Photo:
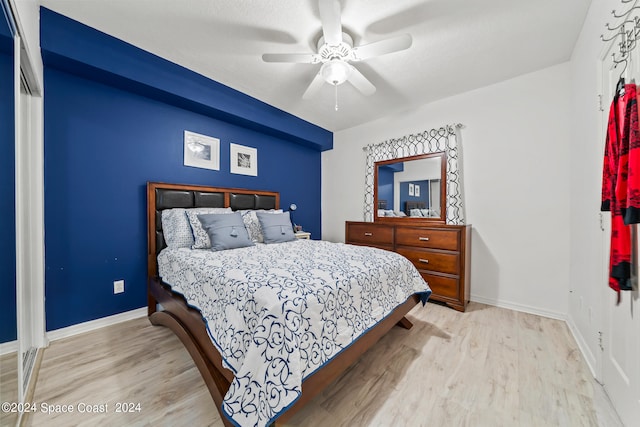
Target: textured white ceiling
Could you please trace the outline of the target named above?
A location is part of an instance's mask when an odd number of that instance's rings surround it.
[[[398,114],[429,102],[481,87],[569,60],[591,0],[342,0],[342,25],[358,45],[374,42],[397,34],[410,33],[414,40],[410,49],[357,63],[356,67],[378,88],[374,95],[365,97],[347,83],[339,86],[339,112],[334,111],[334,94],[332,86],[326,85],[311,100],[303,100],[301,96],[319,69],[319,65],[263,63],[261,53],[305,53],[313,51],[321,32],[317,0],[42,0],[43,6],[109,34],[332,131],[349,128],[391,114]]]

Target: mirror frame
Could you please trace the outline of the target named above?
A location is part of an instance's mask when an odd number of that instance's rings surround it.
[[[413,224],[419,225],[425,223],[446,223],[446,212],[447,202],[446,197],[447,179],[447,163],[446,152],[434,152],[426,154],[397,158],[388,160],[380,161],[374,163],[374,195],[373,218],[374,222],[389,223],[401,223],[406,225]],[[397,217],[378,217],[378,170],[380,166],[415,160],[426,159],[428,158],[440,158],[441,167],[440,204],[440,217],[436,218]]]

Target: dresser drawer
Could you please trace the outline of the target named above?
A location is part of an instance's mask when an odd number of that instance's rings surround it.
[[[443,230],[424,228],[396,227],[396,245],[410,246],[457,251],[459,250],[459,230]]]
[[[455,299],[459,299],[459,279],[441,276],[425,273],[420,273],[433,292],[433,296],[436,300],[438,296],[451,298]]]
[[[359,224],[347,224],[347,230],[346,241],[350,243],[354,242],[358,243],[371,244],[372,246],[387,245],[393,246],[393,228],[388,226],[382,226],[370,224],[357,223]]]
[[[403,247],[404,248],[396,248],[396,252],[406,257],[415,265],[418,270],[428,270],[451,274],[459,274],[459,256],[456,254],[441,253],[422,249],[411,249]]]
[[[351,241],[348,241],[345,243],[359,246],[363,246],[372,247],[389,251],[393,252],[395,250],[394,249],[393,245],[387,244],[379,244],[368,242],[367,243]]]

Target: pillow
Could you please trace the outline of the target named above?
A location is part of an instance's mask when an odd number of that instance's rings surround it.
[[[203,228],[208,235],[211,245],[211,250],[216,251],[246,247],[255,245],[250,239],[240,213],[207,214],[199,214],[197,216]]]
[[[413,217],[421,217],[422,215],[420,209],[410,209],[410,216]]]
[[[293,232],[292,225],[289,212],[279,213],[275,213],[257,212],[256,214],[260,223],[264,237],[264,243],[277,243],[295,240],[295,236]]]
[[[378,217],[384,217],[385,215],[385,210],[381,209],[378,209],[377,212]]]
[[[394,211],[394,215],[397,217],[406,217],[406,214],[404,212],[400,211]]]
[[[280,209],[275,210],[244,210],[240,211],[246,228],[249,234],[249,236],[254,242],[263,243],[264,241],[262,232],[259,221],[256,215],[256,212],[276,213],[280,213],[284,212]]]
[[[182,208],[175,208],[171,209],[166,209],[161,212],[161,219],[164,239],[168,247],[173,248],[180,248],[184,247],[189,248],[194,244],[194,240],[191,227],[186,213],[186,209]]]
[[[430,213],[429,211],[431,210],[427,209],[420,209],[421,215],[424,217],[428,217],[426,218],[430,217]]]
[[[188,217],[194,239],[194,244],[190,247],[193,249],[207,249],[211,247],[210,241],[209,237],[198,218],[198,214],[225,214],[232,213],[231,208],[194,208],[185,210]]]

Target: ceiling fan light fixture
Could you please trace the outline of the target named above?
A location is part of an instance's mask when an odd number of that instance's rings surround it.
[[[341,84],[345,82],[350,76],[352,70],[350,65],[344,61],[339,59],[332,59],[322,65],[320,72],[324,80],[328,83],[336,86]]]

